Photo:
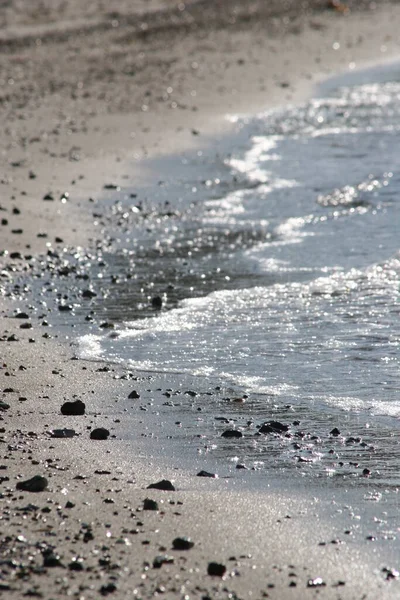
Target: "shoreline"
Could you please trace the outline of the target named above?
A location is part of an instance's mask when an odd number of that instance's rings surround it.
[[[153,462],[145,454],[132,460],[132,440],[118,440],[121,420],[127,426],[126,399],[133,389],[149,401],[157,382],[144,373],[130,375],[112,364],[104,369],[99,364],[74,360],[73,348],[52,336],[51,315],[37,310],[21,321],[13,317],[17,311],[29,311],[16,288],[10,297],[0,296],[2,307],[2,401],[11,406],[1,412],[5,453],[2,461],[1,500],[3,505],[2,550],[5,559],[16,557],[17,565],[3,564],[0,585],[12,597],[27,593],[56,597],[98,598],[99,594],[115,597],[198,597],[227,598],[230,592],[247,597],[300,598],[318,595],[328,598],[391,598],[398,585],[379,557],[371,556],[364,544],[342,540],[344,522],[330,509],[328,499],[293,498],[284,493],[261,493],[226,490],[223,480],[202,479]],[[178,41],[174,41],[169,58],[175,66],[178,90],[195,89],[183,52],[204,46],[203,57],[212,56],[212,65],[226,60],[227,51],[235,66],[206,73],[201,85],[205,90],[195,95],[197,110],[170,106],[172,93],[157,108],[110,115],[98,106],[99,115],[87,117],[84,99],[73,101],[59,118],[60,98],[48,95],[39,108],[17,109],[2,147],[2,164],[9,198],[3,200],[2,248],[10,253],[0,257],[5,281],[24,271],[31,258],[49,251],[60,252],[64,246],[94,247],[104,235],[102,221],[93,216],[104,185],[133,185],[136,179],[146,182],[153,173],[141,172],[141,159],[192,149],[212,134],[228,130],[222,115],[260,109],[268,89],[268,107],[304,100],[319,77],[340,70],[344,59],[336,53],[343,47],[347,63],[369,61],[386,39],[386,55],[397,56],[400,40],[394,34],[399,7],[389,4],[372,18],[367,14],[312,13],[274,25],[273,53],[259,27],[236,28],[230,41],[224,28],[212,30],[207,38],[188,32],[180,57],[175,57]],[[38,474],[49,479],[48,489],[40,493],[15,492],[16,483]],[[87,404],[86,416],[66,417],[59,413],[63,402],[79,398]],[[177,492],[146,490],[148,484],[166,478],[176,481]],[[170,550],[173,538],[190,535],[196,545],[189,551]],[[89,427],[107,427],[117,439],[89,440]],[[67,440],[50,437],[49,430],[73,427],[80,436]],[[136,413],[127,417],[137,436],[150,434]],[[227,567],[223,578],[207,575],[207,564],[213,560]],[[258,67],[241,78],[242,67],[254,60],[253,41],[260,50]],[[263,60],[272,54],[276,60],[260,82]],[[143,501],[148,497],[158,502],[158,510],[144,510]],[[40,139],[24,146],[21,139],[36,136]],[[151,78],[138,84],[144,95]],[[225,91],[214,89],[220,74]],[[152,565],[157,556],[163,556],[161,568]],[[156,36],[147,42],[158,53]],[[232,95],[232,82],[240,81],[240,88]],[[311,64],[319,64],[319,76],[311,71]],[[29,322],[33,328],[20,329],[22,322]],[[157,63],[151,76],[163,71]],[[362,35],[364,41],[347,48]],[[21,253],[21,258],[10,258],[11,252]],[[332,50],[333,40],[340,45],[338,50]],[[258,80],[259,90],[248,85]],[[49,192],[54,200],[41,200]],[[22,234],[11,233],[21,227]]]

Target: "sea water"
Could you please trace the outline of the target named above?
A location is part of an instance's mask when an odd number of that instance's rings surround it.
[[[381,469],[383,485],[400,483],[395,449],[400,427],[400,385],[399,362],[400,322],[400,69],[397,65],[333,81],[321,88],[317,96],[303,105],[247,116],[230,116],[237,134],[229,142],[188,156],[172,167],[165,158],[163,178],[154,194],[160,208],[143,226],[125,230],[115,255],[116,270],[127,255],[134,262],[133,277],[125,286],[116,287],[105,301],[105,312],[119,322],[116,331],[86,334],[79,342],[80,357],[116,361],[136,371],[191,376],[237,395],[251,403],[251,420],[245,410],[230,406],[234,426],[248,426],[274,416],[284,420],[301,414],[308,429],[319,435],[347,419],[349,430],[367,441],[370,461]],[[251,466],[263,464],[286,465],[293,457],[318,463],[318,474],[335,472],[312,447],[293,450],[292,440],[277,447],[252,441],[239,450]],[[162,297],[162,310],[149,309],[151,294]],[[217,457],[231,456],[232,450],[218,444],[213,454]],[[221,404],[207,404],[210,420],[221,412]],[[342,443],[344,455],[350,460],[352,445]],[[372,425],[377,445],[367,437]]]

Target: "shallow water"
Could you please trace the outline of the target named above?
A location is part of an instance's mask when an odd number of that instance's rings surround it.
[[[210,439],[206,454],[214,460],[244,460],[257,469],[268,468],[290,469],[300,461],[308,473],[330,477],[343,474],[327,452],[339,453],[345,464],[360,460],[378,470],[381,485],[398,486],[396,449],[400,411],[399,343],[400,339],[400,208],[399,197],[400,67],[394,66],[328,84],[308,104],[246,118],[234,117],[236,135],[214,148],[187,156],[178,163],[175,157],[152,166],[162,177],[161,184],[150,190],[152,206],[142,223],[127,221],[125,232],[115,242],[112,260],[116,274],[130,271],[130,278],[113,287],[96,309],[120,324],[112,333],[86,334],[79,343],[81,357],[114,361],[147,372],[195,376],[208,391],[218,386],[234,395],[249,395],[244,410],[224,401],[223,395],[202,398],[205,415],[201,426]],[[225,443],[212,444],[212,437],[224,431],[215,420],[221,410],[231,423],[245,432],[271,418],[300,420],[301,426],[319,436],[319,441],[309,439],[299,448],[293,447],[293,439],[255,440],[251,436],[237,448]],[[343,437],[336,445],[328,430],[343,422],[348,433],[361,439],[347,444]],[[198,428],[188,416],[184,435],[195,438]],[[163,297],[163,310],[153,310],[149,301],[154,294]],[[181,419],[194,408],[190,405],[174,409]],[[126,195],[123,210],[131,209]]]

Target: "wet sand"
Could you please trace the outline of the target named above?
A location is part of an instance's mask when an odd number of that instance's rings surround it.
[[[239,491],[227,480],[198,477],[148,456],[123,434],[128,429],[147,436],[146,417],[127,412],[127,398],[134,389],[141,400],[161,402],[163,392],[180,384],[175,375],[167,382],[141,374],[128,375],[115,367],[74,360],[73,335],[62,341],[53,332],[52,323],[59,323],[61,311],[53,305],[33,310],[24,299],[24,291],[14,285],[22,272],[40,277],[41,256],[47,255],[42,268],[61,267],[63,247],[71,254],[78,245],[83,254],[104,241],[106,227],[94,213],[106,185],[134,185],[136,181],[150,181],[158,175],[142,171],[140,160],[203,145],[208,135],[229,130],[224,115],[259,110],[301,100],[311,93],[312,86],[327,75],[399,55],[398,5],[393,3],[370,11],[368,3],[329,3],[316,1],[305,3],[306,10],[299,12],[298,3],[260,2],[183,4],[163,2],[149,2],[122,2],[111,12],[94,2],[84,9],[79,2],[44,2],[41,11],[1,7],[1,115],[4,133],[1,140],[0,280],[2,325],[0,335],[2,424],[1,492],[1,589],[6,597],[83,598],[113,597],[274,598],[394,598],[398,592],[395,572],[384,571],[383,557],[346,538],[347,521],[327,499],[267,491],[255,493]],[[39,492],[19,491],[17,484],[37,474],[47,479],[46,489]],[[61,405],[78,398],[86,404],[86,415],[62,416]],[[147,485],[165,479],[172,481],[176,491],[147,490]],[[184,550],[173,549],[174,538],[190,536],[195,546]],[[111,433],[107,440],[90,440],[91,430],[105,426]],[[73,428],[77,435],[66,439],[52,437],[51,430]],[[143,510],[146,497],[158,503],[158,509]],[[210,561],[221,565],[213,576],[207,572]],[[69,288],[68,272],[60,289]]]

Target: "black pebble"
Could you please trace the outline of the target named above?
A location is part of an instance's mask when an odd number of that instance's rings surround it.
[[[156,296],[151,299],[151,304],[153,308],[160,309],[162,308],[162,299],[160,296]]]
[[[112,582],[101,586],[100,590],[99,590],[101,595],[105,596],[116,591],[117,590],[117,586],[113,583]]]
[[[73,310],[73,306],[68,304],[59,304],[58,306],[58,310],[61,312],[69,312]]]
[[[277,421],[270,421],[265,423],[260,427],[259,432],[264,434],[271,433],[276,433],[280,434],[285,433],[289,430],[289,426]]]
[[[140,394],[136,391],[134,390],[128,395],[128,399],[136,399],[140,398]]]
[[[86,289],[82,291],[82,297],[87,299],[91,299],[97,296],[97,295],[94,291],[89,289]]]
[[[109,437],[110,433],[111,432],[107,429],[102,427],[93,430],[90,434],[90,439],[101,440],[105,440]]]
[[[60,556],[55,553],[52,549],[48,548],[47,548],[42,552],[43,558],[43,566],[47,568],[59,567],[63,566],[60,559]]]
[[[174,486],[169,480],[161,480],[161,481],[151,484],[146,488],[149,489],[156,489],[168,491],[175,491],[176,488]]]
[[[84,566],[81,560],[74,560],[70,562],[68,566],[69,570],[74,571],[80,571],[84,570]]]
[[[164,564],[170,564],[174,562],[174,558],[170,556],[166,555],[160,555],[155,558],[153,562],[153,568],[157,569],[162,567],[161,566]]]
[[[85,414],[85,409],[86,407],[84,402],[80,400],[75,400],[77,401],[65,402],[61,407],[61,413],[64,415],[69,415],[67,416],[76,415],[81,415]]]
[[[216,478],[218,477],[217,474],[208,472],[204,470],[202,470],[196,475],[199,477]]]
[[[340,435],[340,431],[339,429],[335,427],[335,428],[330,431],[330,435],[334,436],[336,437]]]
[[[236,430],[227,430],[222,433],[221,437],[228,438],[239,438],[243,437],[243,435],[240,431]]]
[[[32,492],[40,492],[45,490],[48,484],[48,480],[44,477],[39,475],[36,475],[31,478],[27,480],[18,482],[16,486],[17,491],[18,490]]]
[[[143,510],[148,510],[155,511],[159,510],[159,507],[157,502],[151,499],[147,498],[146,498],[143,503]]]
[[[222,577],[226,572],[226,567],[222,564],[221,564],[214,562],[210,562],[208,565],[207,573],[211,576],[215,576]]]
[[[173,540],[172,545],[174,550],[188,550],[194,547],[194,543],[190,538],[186,537],[178,537]]]

